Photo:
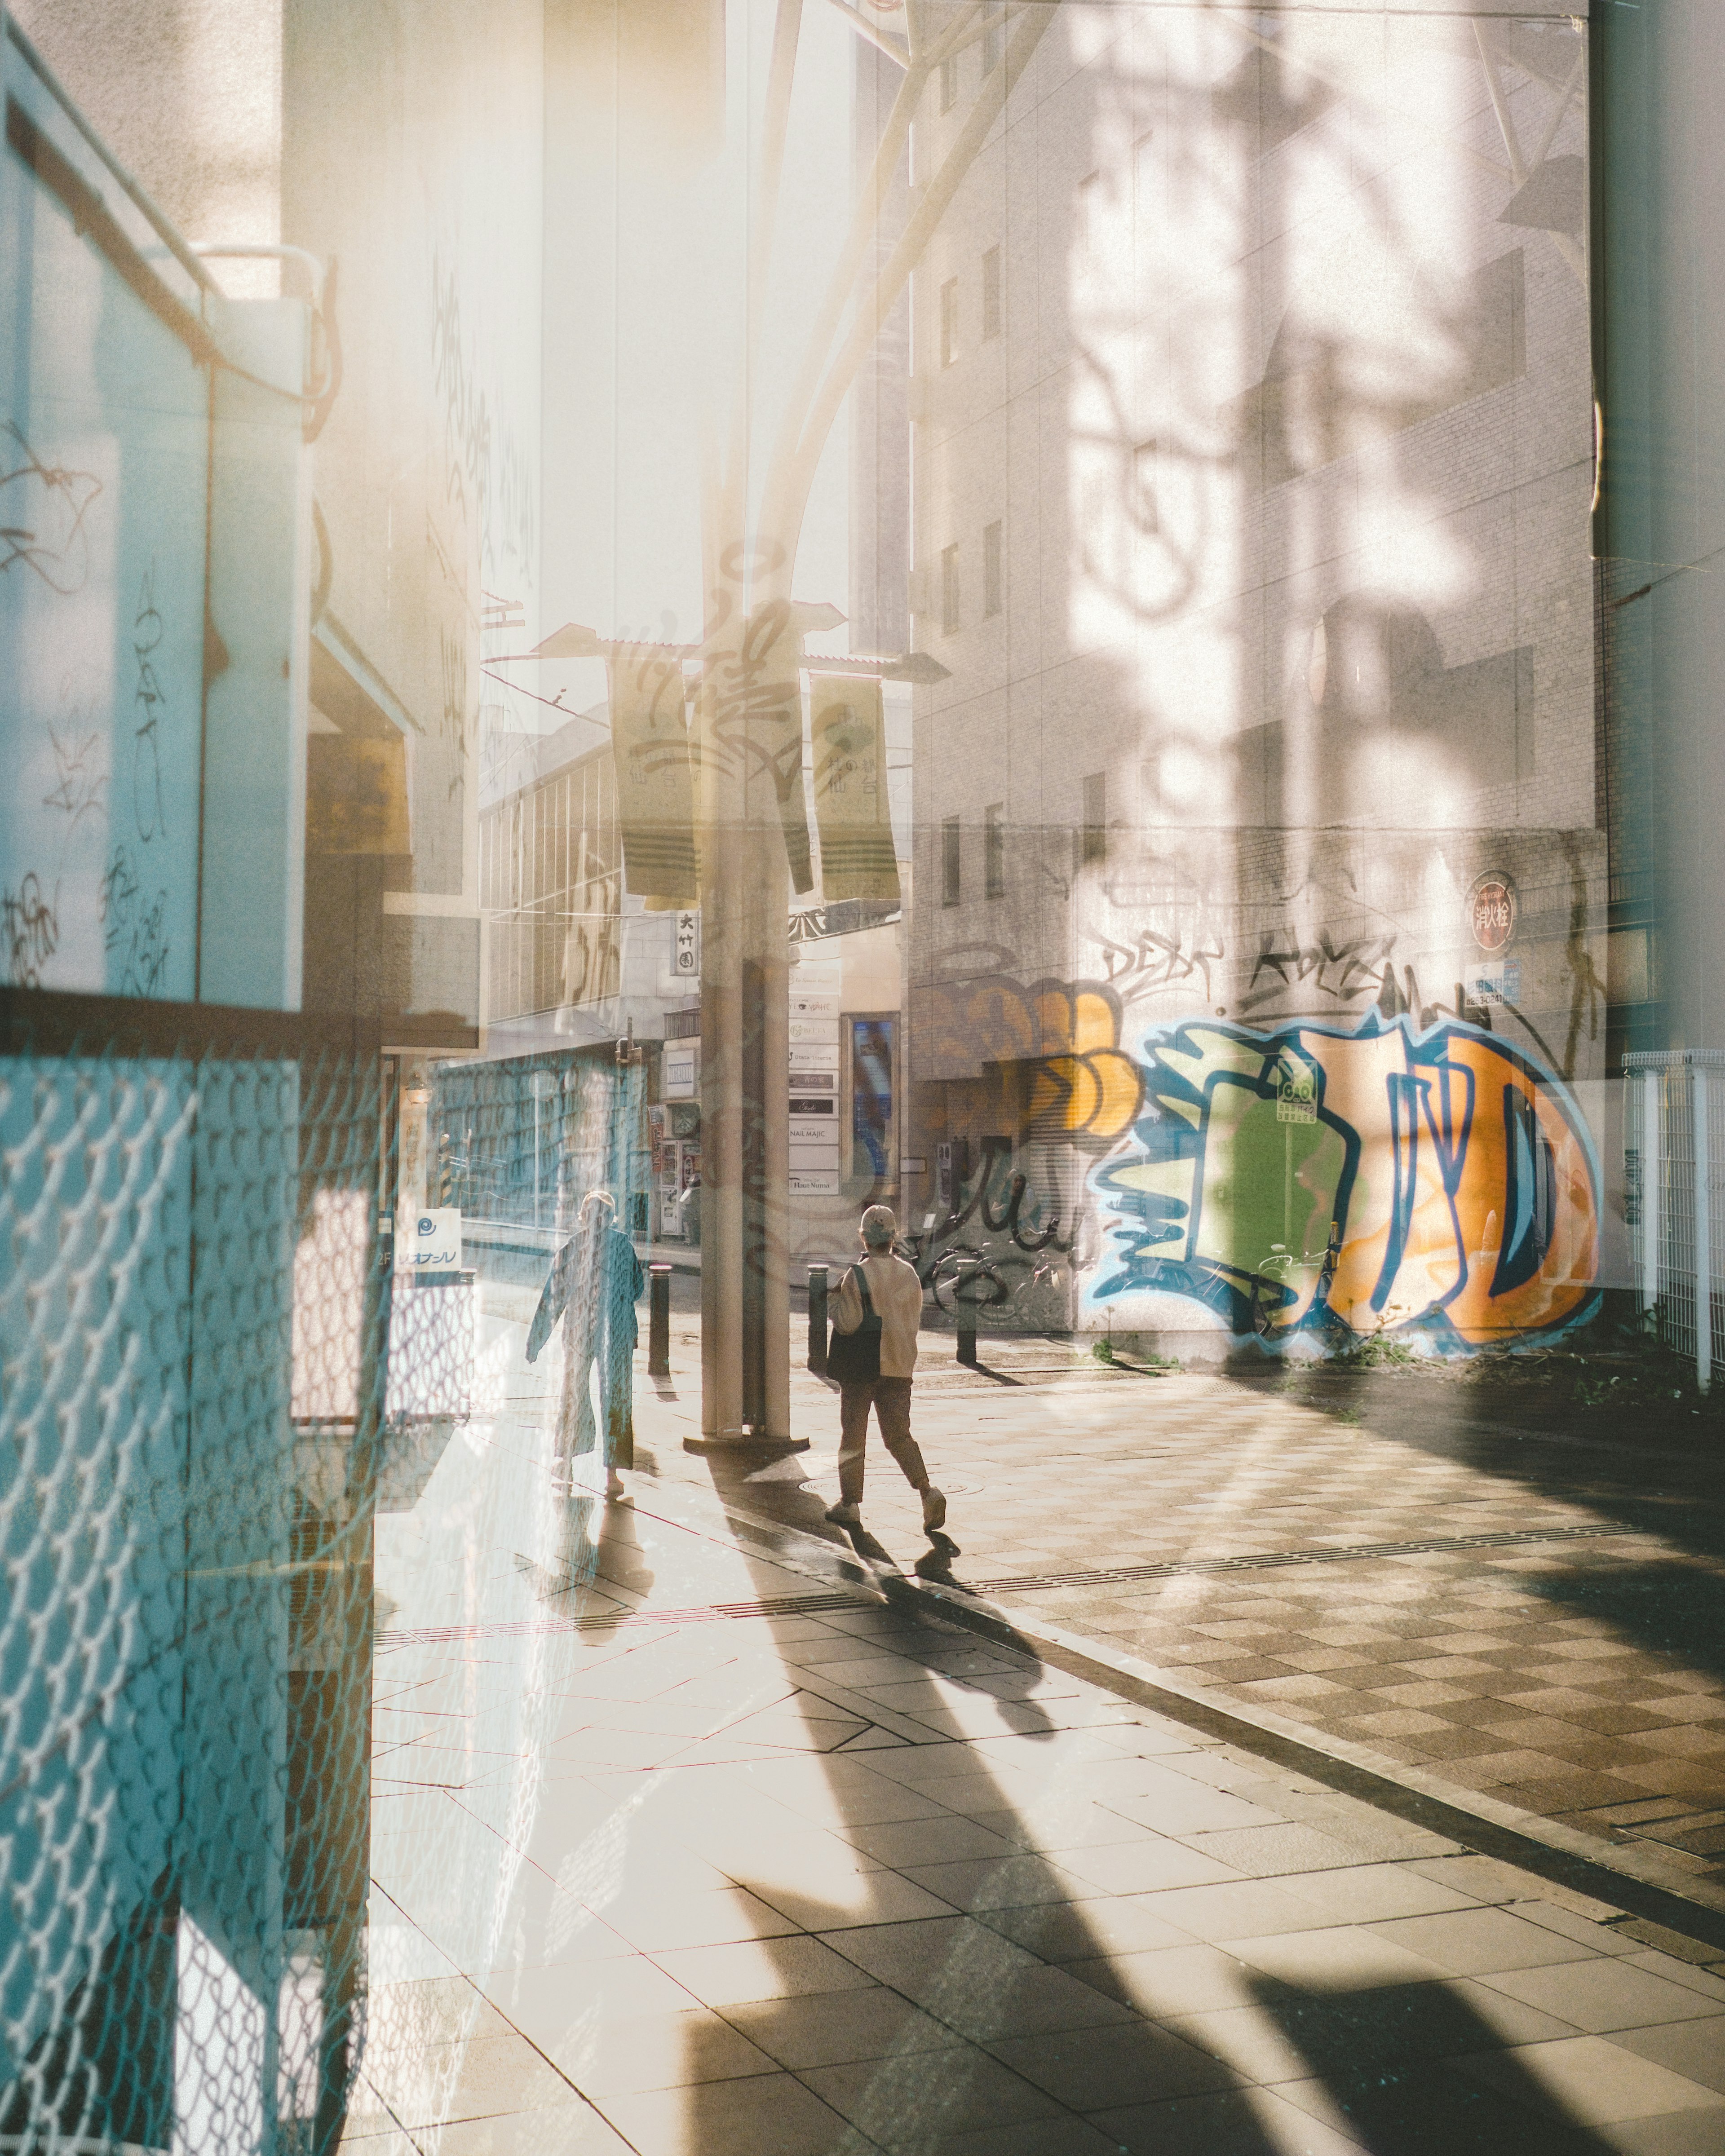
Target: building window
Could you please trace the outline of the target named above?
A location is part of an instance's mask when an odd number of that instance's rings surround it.
[[[939,72],[939,109],[942,114],[951,111],[957,100],[958,90],[958,64],[957,56],[953,55],[942,61]]]
[[[1086,776],[1083,782],[1083,818],[1081,847],[1081,865],[1102,862],[1106,857],[1106,773],[1096,773]]]
[[[1153,438],[1137,444],[1132,452],[1132,507],[1134,520],[1139,530],[1152,534],[1159,532],[1159,512],[1158,485],[1158,444]]]
[[[960,626],[960,608],[958,569],[958,546],[955,543],[943,549],[941,557],[941,615],[942,633],[948,634],[955,633]]]
[[[1004,0],[983,0],[983,18],[984,27],[982,52],[983,71],[985,76],[993,71],[1004,55]]]
[[[1003,525],[999,520],[985,526],[983,533],[983,613],[986,617],[994,616],[1001,611],[1003,602]]]
[[[985,896],[990,899],[1004,896],[1005,889],[1004,809],[1003,803],[989,805],[984,811],[984,854]]]
[[[999,336],[1002,325],[1000,250],[998,245],[988,249],[982,256],[981,265],[982,284],[981,333],[983,341]]]
[[[948,906],[958,904],[962,896],[962,853],[960,819],[952,817],[943,820],[942,826],[942,904]]]
[[[945,281],[941,287],[940,333],[940,357],[942,367],[950,367],[957,358],[958,347],[958,280],[953,277]]]

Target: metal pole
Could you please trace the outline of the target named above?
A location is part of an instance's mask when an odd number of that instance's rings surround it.
[[[701,901],[702,1388],[701,1437],[684,1440],[696,1448],[752,1440],[789,1440],[790,1314],[787,1208],[788,1178],[788,869],[772,747],[800,716],[800,680],[793,655],[760,649],[762,615],[739,610],[711,653],[698,705],[700,749]],[[737,580],[715,578],[721,597],[732,598]]]
[[[1709,1178],[1708,1088],[1706,1066],[1697,1064],[1692,1066],[1694,1131],[1693,1149],[1695,1182],[1694,1204],[1697,1349],[1697,1389],[1705,1394],[1710,1385],[1712,1355],[1712,1281]]]
[[[961,1271],[954,1286],[954,1312],[957,1327],[957,1360],[959,1363],[974,1367],[978,1360],[975,1304],[964,1299],[963,1288],[967,1279],[974,1277],[974,1268],[969,1272]]]
[[[649,1376],[669,1376],[670,1264],[657,1260],[649,1264]]]
[[[1658,1296],[1664,1151],[1661,1124],[1662,1074],[1651,1068],[1643,1074],[1643,1103],[1641,1142],[1642,1183],[1642,1301],[1644,1311],[1651,1317],[1656,1310]]]
[[[809,1314],[808,1322],[808,1368],[815,1374],[825,1374],[828,1342],[828,1268],[824,1265],[810,1266],[808,1276]]]

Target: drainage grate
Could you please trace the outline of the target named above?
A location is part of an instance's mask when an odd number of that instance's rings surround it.
[[[880,1607],[878,1598],[858,1593],[825,1593],[669,1609],[618,1609],[587,1612],[562,1618],[497,1621],[466,1625],[380,1630],[375,1637],[379,1653],[414,1645],[445,1644],[641,1627],[819,1614]]]
[[[1511,1548],[1638,1535],[1645,1531],[1631,1527],[1602,1525],[1508,1531],[1347,1546],[1321,1546],[1291,1551],[1168,1561],[1137,1565],[995,1578],[974,1583],[976,1591],[988,1593],[1019,1592],[1319,1564],[1368,1561],[1414,1555]]]

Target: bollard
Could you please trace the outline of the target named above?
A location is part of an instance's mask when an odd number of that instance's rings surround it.
[[[649,1333],[648,1372],[649,1376],[669,1376],[670,1264],[657,1260],[649,1265]]]
[[[974,1367],[978,1361],[975,1303],[964,1299],[963,1291],[967,1279],[975,1277],[973,1270],[970,1274],[961,1274],[954,1287],[954,1312],[957,1327],[957,1359],[959,1363]]]
[[[809,1313],[807,1368],[815,1374],[824,1374],[826,1369],[828,1337],[828,1268],[824,1265],[811,1265],[808,1276]]]

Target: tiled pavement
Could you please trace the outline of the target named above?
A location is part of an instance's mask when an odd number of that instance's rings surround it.
[[[1725,1888],[1725,1459],[1701,1445],[1611,1443],[1505,1419],[1505,1404],[1408,1373],[1343,1384],[1318,1378],[1250,1384],[1219,1376],[1108,1373],[1053,1342],[983,1343],[993,1378],[956,1368],[950,1335],[926,1337],[915,1423],[935,1478],[952,1494],[952,1530],[963,1549],[954,1575],[1009,1615],[1092,1637],[1156,1666],[1173,1682],[1278,1714],[1444,1781],[1464,1804],[1476,1793],[1612,1844],[1634,1840],[1670,1878]],[[734,1502],[829,1537],[820,1513],[835,1491],[835,1401],[800,1371],[793,1385],[793,1421],[813,1450],[778,1462],[684,1460],[680,1439],[696,1426],[696,1390],[684,1373],[695,1335],[680,1321],[674,1381],[643,1395],[662,1475],[716,1479]],[[1063,1576],[1189,1560],[1308,1553],[1328,1547],[1549,1534],[1554,1539],[1128,1579],[1059,1581]],[[907,1566],[924,1547],[914,1504],[888,1459],[875,1452],[865,1511],[874,1533]]]
[[[520,1365],[520,1325],[496,1311],[486,1322],[485,1412],[449,1441],[411,1512],[382,1519],[369,2038],[344,2148],[372,2156],[636,2150],[638,2156],[962,2156],[1379,2151],[1725,2151],[1725,1980],[1650,1945],[1647,1928],[1019,1656],[818,1584],[729,1528],[711,1490],[640,1479],[636,1507],[605,1508],[552,1491],[542,1412],[555,1372]]]

